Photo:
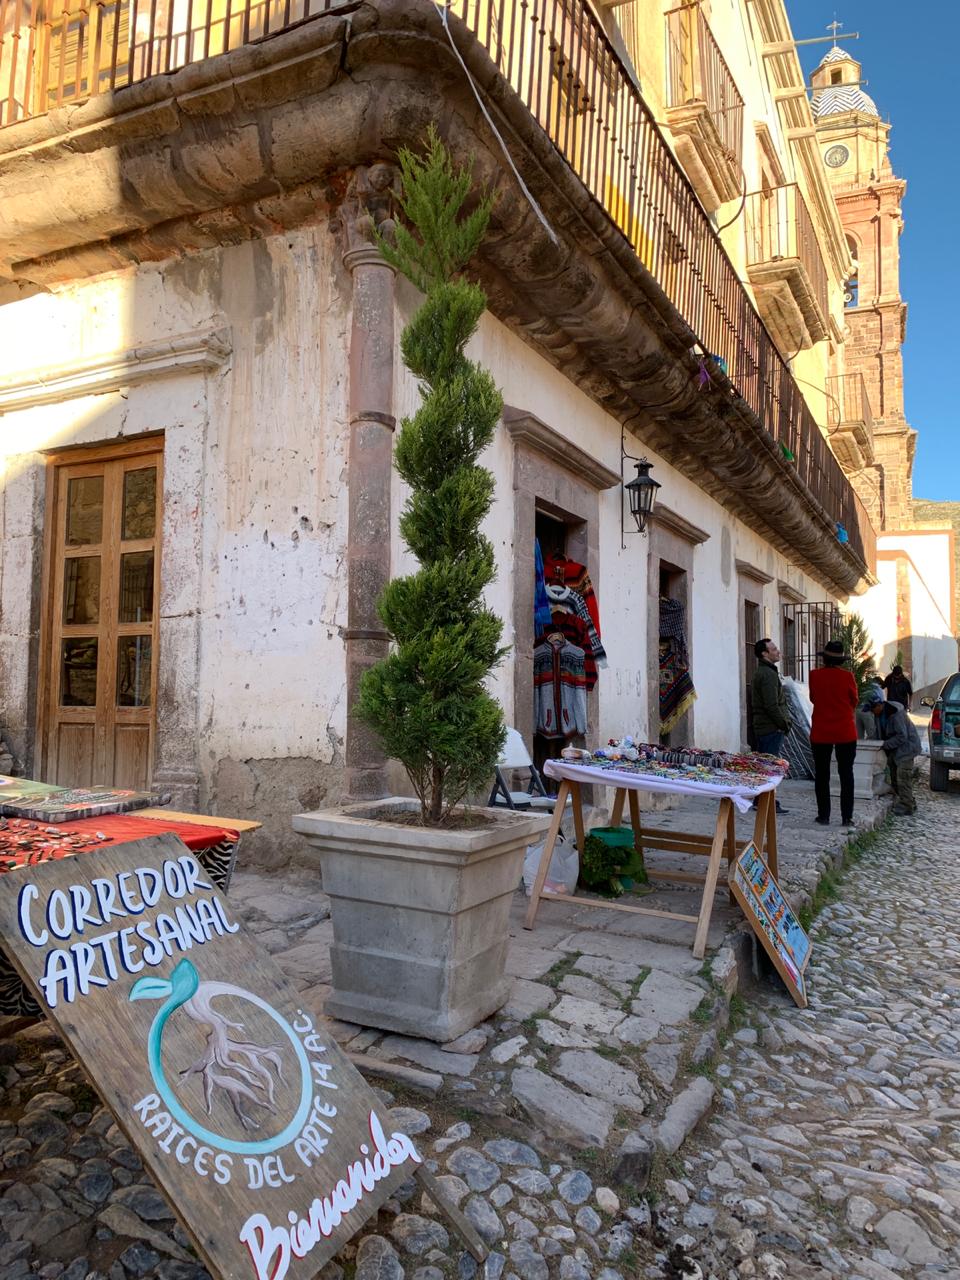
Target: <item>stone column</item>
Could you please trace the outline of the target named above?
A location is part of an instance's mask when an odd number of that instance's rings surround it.
[[[395,172],[389,165],[378,165],[356,171],[340,211],[344,245],[343,262],[352,275],[353,301],[349,358],[349,399],[350,433],[348,457],[349,508],[347,550],[348,610],[345,637],[347,697],[344,800],[378,798],[386,794],[385,756],[372,732],[353,717],[361,674],[387,655],[389,641],[376,610],[377,601],[391,574],[391,492],[393,436],[394,310],[394,272],[381,257],[371,237],[375,227],[383,231],[389,224],[390,190]]]

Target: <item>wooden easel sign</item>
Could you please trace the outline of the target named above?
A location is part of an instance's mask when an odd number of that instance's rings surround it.
[[[805,1009],[807,1002],[804,973],[810,958],[812,946],[809,939],[786,900],[773,874],[760,856],[754,843],[750,841],[736,859],[731,870],[730,885],[732,892],[798,1006]]]
[[[0,941],[96,1086],[191,1236],[210,1271],[225,1280],[308,1280],[346,1243],[398,1186],[416,1173],[422,1160],[410,1136],[395,1131],[376,1097],[275,966],[235,921],[230,907],[177,836],[164,835],[0,875]]]

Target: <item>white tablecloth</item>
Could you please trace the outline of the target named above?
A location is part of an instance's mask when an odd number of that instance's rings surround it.
[[[685,794],[718,799],[725,797],[731,798],[737,810],[742,813],[748,811],[753,800],[762,793],[776,788],[782,780],[782,775],[774,776],[758,788],[744,785],[718,785],[691,780],[673,779],[622,771],[612,768],[601,768],[594,765],[569,763],[561,759],[550,759],[545,762],[543,772],[551,778],[586,783],[597,783],[609,787],[677,794]]]

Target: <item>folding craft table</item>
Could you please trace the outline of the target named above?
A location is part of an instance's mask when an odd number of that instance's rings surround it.
[[[533,929],[568,795],[571,799],[578,851],[582,850],[585,836],[581,790],[583,784],[599,784],[616,789],[611,826],[619,826],[628,803],[636,848],[643,854],[644,847],[708,857],[706,873],[647,870],[651,878],[686,883],[703,883],[703,894],[698,916],[573,895],[549,896],[548,900],[680,920],[697,925],[692,954],[698,959],[703,959],[722,859],[726,855],[728,870],[747,843],[736,841],[734,812],[746,812],[755,798],[758,802],[753,841],[775,877],[778,873],[775,792],[783,776],[772,776],[763,787],[726,786],[667,779],[609,768],[569,763],[561,759],[545,762],[544,773],[560,782],[553,818],[543,850],[523,927]],[[719,801],[717,820],[713,836],[663,830],[641,826],[639,791],[711,797]]]

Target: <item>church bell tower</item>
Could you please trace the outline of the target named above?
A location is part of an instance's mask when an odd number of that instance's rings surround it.
[[[843,373],[862,373],[874,420],[872,462],[851,478],[877,527],[892,529],[912,524],[912,472],[917,434],[905,419],[901,347],[905,337],[906,307],[899,289],[899,239],[902,229],[901,201],[907,184],[893,173],[888,154],[890,124],[882,121],[873,101],[862,88],[861,64],[835,43],[813,74],[812,110],[819,142],[856,269],[846,289]]]

